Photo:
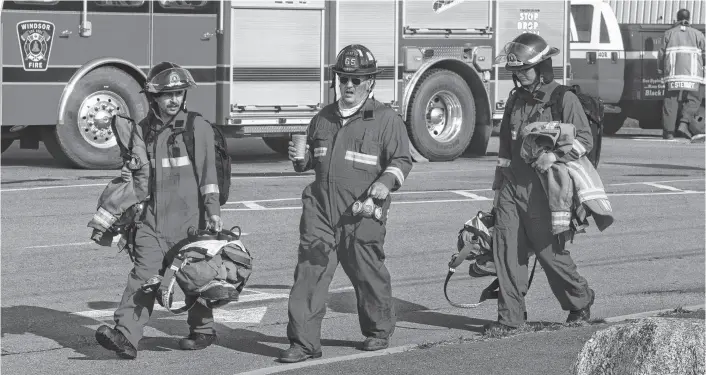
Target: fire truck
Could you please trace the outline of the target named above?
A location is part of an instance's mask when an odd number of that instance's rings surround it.
[[[285,153],[289,134],[305,131],[310,119],[325,105],[332,102],[338,85],[332,85],[330,68],[340,48],[356,42],[370,48],[384,72],[378,76],[373,97],[395,108],[406,122],[415,160],[448,161],[464,153],[485,154],[494,121],[502,117],[503,103],[513,85],[510,73],[492,63],[499,48],[522,32],[538,33],[563,52],[553,60],[555,75],[562,82],[567,74],[569,4],[562,0],[532,2],[496,0],[361,0],[107,1],[44,1],[1,1],[0,53],[2,62],[0,108],[3,152],[16,140],[22,148],[37,148],[42,141],[54,158],[79,168],[108,169],[121,165],[116,143],[108,123],[117,112],[139,120],[150,110],[144,96],[139,93],[149,67],[161,61],[173,61],[190,70],[198,85],[188,96],[188,106],[221,127],[229,137],[260,137],[275,151]]]
[[[678,1],[652,0],[630,1],[572,0],[571,5],[570,36],[570,50],[571,82],[580,86],[583,91],[601,98],[606,104],[606,115],[603,129],[605,134],[612,135],[622,127],[628,117],[638,120],[640,128],[651,129],[662,129],[662,105],[665,85],[658,73],[658,52],[664,45],[663,37],[666,30],[672,27],[678,10],[684,8],[690,10],[693,26],[703,32],[706,13],[703,8],[703,1]],[[704,121],[704,106],[703,101],[699,113],[693,121]]]

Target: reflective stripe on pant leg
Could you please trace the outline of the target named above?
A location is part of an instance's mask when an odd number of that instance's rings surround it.
[[[524,323],[525,306],[523,294],[527,293],[527,247],[529,246],[516,204],[510,186],[504,185],[500,192],[499,201],[496,210],[496,222],[493,232],[493,253],[499,285],[498,302],[498,321],[503,324],[516,327]]]
[[[321,323],[326,312],[326,300],[329,286],[338,264],[337,254],[333,249],[335,240],[333,231],[322,213],[317,207],[313,207],[313,198],[304,198],[303,210],[300,227],[300,243],[298,253],[298,262],[294,274],[294,283],[290,292],[288,307],[289,322],[287,328],[287,335],[291,343],[301,346],[308,352],[317,352],[321,350],[320,336],[321,332]]]
[[[386,231],[385,226],[376,220],[368,218],[357,218],[347,221],[343,228],[342,239],[338,249],[341,265],[351,281],[356,291],[358,316],[362,334],[366,337],[387,338],[394,332],[396,320],[392,295],[390,274],[384,263],[385,256],[383,247]]]
[[[143,329],[149,320],[153,310],[155,300],[153,294],[146,294],[141,291],[141,285],[151,277],[158,274],[161,268],[164,254],[162,247],[167,245],[158,239],[152,230],[148,226],[143,226],[137,230],[135,241],[135,258],[134,267],[128,277],[128,281],[120,303],[114,314],[117,329],[121,331],[136,349],[143,334]]]

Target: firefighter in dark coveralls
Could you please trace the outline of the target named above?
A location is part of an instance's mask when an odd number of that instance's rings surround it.
[[[304,160],[296,160],[294,146],[290,141],[290,157],[297,172],[315,169],[315,181],[304,189],[302,196],[303,210],[300,223],[300,242],[294,280],[289,299],[289,321],[287,333],[291,346],[280,354],[280,361],[292,363],[321,356],[321,324],[326,311],[325,301],[330,283],[339,262],[353,285],[357,299],[357,307],[362,334],[366,337],[362,349],[371,351],[387,348],[396,321],[391,291],[390,275],[384,263],[385,255],[383,249],[387,214],[391,201],[390,192],[400,188],[412,167],[407,134],[403,120],[394,110],[371,97],[376,75],[381,72],[371,52],[363,45],[349,45],[339,52],[333,71],[338,76],[341,99],[323,108],[312,120],[307,131],[307,152]],[[352,207],[356,200],[363,200],[369,197],[375,198],[383,213],[381,220],[352,215]]]
[[[506,111],[501,124],[498,164],[492,188],[495,192],[495,203],[496,221],[494,229],[493,247],[494,259],[499,282],[498,321],[486,325],[485,330],[512,330],[523,324],[526,319],[524,296],[528,288],[528,264],[529,252],[533,251],[546,274],[552,291],[563,309],[570,312],[566,322],[588,320],[595,293],[578,273],[569,252],[565,248],[565,240],[552,234],[552,219],[547,197],[537,173],[544,173],[554,163],[563,163],[575,160],[592,149],[593,139],[588,120],[576,95],[567,91],[563,98],[562,118],[553,120],[574,124],[577,133],[576,138],[583,147],[575,148],[564,155],[545,153],[532,165],[527,164],[520,155],[522,140],[520,136],[522,128],[534,121],[552,121],[549,107],[536,116],[538,111],[550,98],[552,91],[559,85],[553,79],[551,57],[559,53],[558,49],[549,46],[543,38],[533,33],[523,33],[505,46],[504,53],[496,59],[496,63],[505,62],[505,68],[513,73],[516,89],[514,105]]]
[[[140,288],[150,277],[163,273],[163,268],[168,262],[166,255],[178,243],[186,238],[189,227],[219,231],[222,227],[215,160],[214,130],[198,115],[194,124],[194,163],[189,159],[182,135],[172,136],[184,129],[187,113],[185,105],[186,90],[196,85],[189,71],[173,63],[163,62],[154,66],[148,75],[144,90],[150,103],[151,111],[138,125],[139,135],[144,139],[151,164],[149,198],[135,234],[133,256],[135,265],[128,277],[128,281],[121,301],[114,315],[116,325],[114,329],[104,325],[98,328],[95,339],[104,347],[117,353],[120,357],[131,359],[136,358],[138,343],[143,335],[143,329],[152,315],[155,299],[154,293],[145,292]],[[197,302],[189,311],[187,322],[190,328],[190,335],[179,342],[181,348],[187,350],[203,349],[216,341],[212,310]]]
[[[698,111],[703,98],[704,80],[704,52],[706,45],[704,34],[690,24],[690,12],[686,9],[682,9],[677,12],[677,22],[664,33],[664,45],[659,51],[659,66],[658,73],[662,74],[666,86],[663,107],[663,139],[673,139],[675,134],[691,139],[696,142],[704,142],[704,129],[696,127],[696,122],[694,118]]]

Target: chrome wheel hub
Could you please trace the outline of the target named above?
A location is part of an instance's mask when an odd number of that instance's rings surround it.
[[[448,91],[440,91],[432,95],[427,105],[425,116],[427,129],[432,138],[440,142],[449,142],[458,136],[462,127],[462,123],[463,115],[460,101],[456,95]]]
[[[90,95],[84,99],[79,108],[78,119],[78,125],[79,131],[85,140],[94,147],[99,148],[109,148],[117,145],[117,141],[110,126],[113,115],[120,114],[125,116],[129,116],[129,112],[125,101],[117,94],[111,91],[99,91]]]

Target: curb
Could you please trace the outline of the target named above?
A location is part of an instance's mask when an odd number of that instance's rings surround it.
[[[326,364],[380,356],[401,353],[416,348],[422,344],[410,344],[399,346],[373,352],[366,352],[349,355],[316,360],[276,366],[268,367],[240,373],[235,375],[262,375],[282,372],[290,370],[316,366]],[[661,313],[673,311],[674,307],[669,309],[656,310],[606,318],[604,319],[608,323],[614,323],[628,320],[654,316]],[[706,305],[679,306],[686,310],[704,309]]]

